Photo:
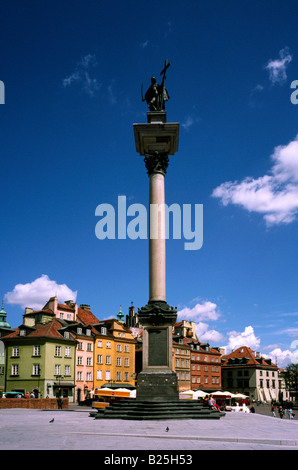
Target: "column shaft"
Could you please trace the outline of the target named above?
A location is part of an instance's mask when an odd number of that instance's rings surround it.
[[[166,265],[165,224],[165,188],[164,175],[161,173],[153,173],[150,175],[149,194],[149,301],[166,301]]]

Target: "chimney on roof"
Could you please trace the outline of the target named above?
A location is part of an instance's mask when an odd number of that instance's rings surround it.
[[[34,310],[33,309],[29,307],[25,307],[25,315],[28,314],[32,313]]]
[[[91,309],[90,305],[86,304],[80,304],[80,308],[84,309],[85,310],[90,311]]]

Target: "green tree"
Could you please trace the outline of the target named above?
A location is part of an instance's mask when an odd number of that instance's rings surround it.
[[[295,395],[297,402],[298,390],[298,363],[294,364],[291,364],[285,369],[284,374],[284,378],[286,386],[286,388],[290,391],[290,395]]]

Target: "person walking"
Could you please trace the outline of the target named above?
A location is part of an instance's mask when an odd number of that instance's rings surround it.
[[[57,399],[58,409],[62,409],[62,405],[63,401],[61,397],[59,396]]]
[[[283,418],[284,412],[283,408],[281,405],[279,408],[279,413],[281,420]]]
[[[272,405],[271,410],[272,412],[272,414],[275,418],[276,416],[276,407],[273,403]]]

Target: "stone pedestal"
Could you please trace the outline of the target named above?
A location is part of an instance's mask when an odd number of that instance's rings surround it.
[[[166,115],[164,111],[147,113],[147,124],[134,124],[135,143],[137,151],[143,156],[149,178],[149,300],[147,305],[138,310],[138,316],[143,328],[143,363],[142,370],[138,376],[136,401],[145,401],[161,402],[177,400],[179,396],[177,376],[173,371],[172,362],[172,327],[176,320],[177,311],[166,303],[166,265],[165,224],[165,176],[169,161],[169,155],[174,155],[178,148],[179,123],[166,123]]]

